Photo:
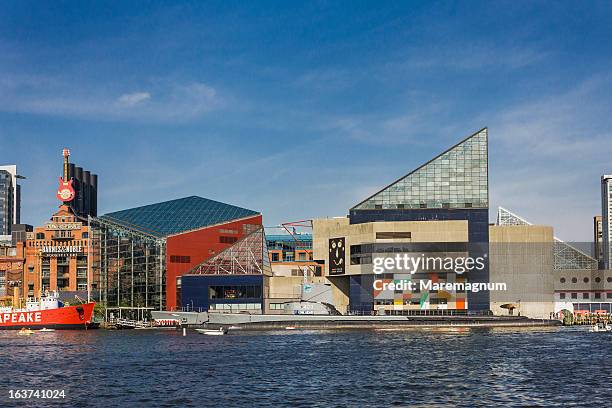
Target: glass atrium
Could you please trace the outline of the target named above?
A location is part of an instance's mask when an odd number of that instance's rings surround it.
[[[484,128],[397,181],[355,206],[353,210],[388,209],[479,208],[488,208],[488,130]]]

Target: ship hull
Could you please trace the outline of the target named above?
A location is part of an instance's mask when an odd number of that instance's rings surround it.
[[[49,329],[63,329],[67,330],[74,329],[83,329],[96,327],[92,321],[93,311],[95,304],[93,302],[75,306],[68,306],[55,309],[6,313],[0,313],[0,330],[36,329],[48,328]]]

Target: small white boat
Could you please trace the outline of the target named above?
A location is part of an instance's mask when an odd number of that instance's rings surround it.
[[[24,328],[23,328],[16,334],[21,335],[28,336],[33,334],[36,333],[32,330]]]
[[[55,329],[43,328],[39,330],[37,331],[39,332],[55,332]]]
[[[600,323],[596,323],[598,324],[595,324],[589,328],[589,332],[612,332],[612,326],[608,324]]]
[[[208,335],[224,335],[228,332],[227,328],[220,327],[219,329],[195,329],[198,333]]]
[[[285,330],[296,330],[296,327],[294,326],[287,326],[286,325]]]

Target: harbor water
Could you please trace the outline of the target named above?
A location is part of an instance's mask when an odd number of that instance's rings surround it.
[[[227,336],[207,336],[188,330],[185,338],[181,331],[168,330],[82,331],[59,331],[22,336],[10,331],[0,332],[0,369],[4,376],[0,388],[0,406],[159,407],[190,406],[243,407],[266,406],[316,407],[375,406],[569,406],[609,406],[612,394],[611,333],[588,333],[585,328],[540,328],[338,330],[330,331],[283,330],[275,331],[231,331]],[[64,390],[64,399],[11,399],[11,390]]]

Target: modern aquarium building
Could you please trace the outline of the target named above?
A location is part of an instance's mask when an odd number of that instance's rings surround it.
[[[334,302],[340,312],[369,313],[409,312],[426,313],[452,310],[460,313],[489,311],[489,292],[485,290],[474,291],[448,289],[489,281],[488,248],[489,232],[488,219],[489,203],[488,180],[488,129],[483,128],[362,201],[350,209],[348,217],[313,220],[313,243],[314,259],[324,262],[326,276],[334,287]],[[452,259],[455,265],[460,258],[478,260],[479,267],[466,270],[443,267],[439,260]],[[404,263],[392,264],[395,259],[423,262],[409,271]],[[436,289],[441,283],[444,289]]]
[[[262,295],[265,291],[264,277],[271,274],[262,223],[262,215],[258,212],[196,196],[192,196],[110,213],[89,220],[93,230],[92,249],[96,255],[92,271],[99,278],[98,296],[109,311],[136,317],[135,312],[146,310],[174,310],[189,307],[207,308],[216,303],[235,304],[234,308],[245,309],[263,309]],[[184,274],[190,277],[183,280]]]

